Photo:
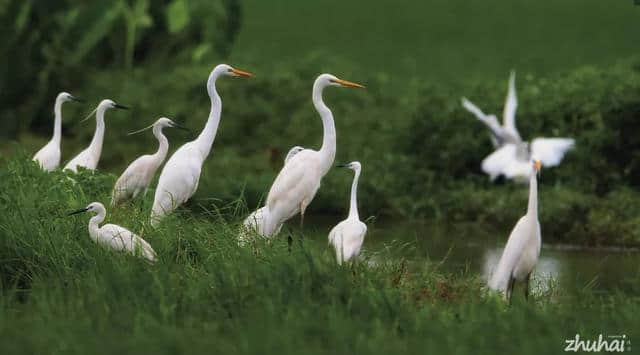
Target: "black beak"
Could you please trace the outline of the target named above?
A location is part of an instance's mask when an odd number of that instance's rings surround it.
[[[83,103],[85,102],[85,100],[77,97],[71,96],[70,98],[71,100],[76,102]]]
[[[114,107],[118,109],[129,110],[129,107],[122,105],[116,103],[114,106]]]
[[[190,133],[191,133],[191,130],[190,129],[186,127],[181,125],[174,122],[172,124],[173,129],[174,128],[176,128],[184,130]]]
[[[78,210],[68,213],[67,216],[69,216],[81,213],[88,211],[88,208],[85,208]]]
[[[339,164],[335,166],[338,168],[347,168],[348,166],[348,164]]]

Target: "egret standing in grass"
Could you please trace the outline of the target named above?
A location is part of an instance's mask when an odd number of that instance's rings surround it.
[[[271,237],[277,233],[279,226],[292,217],[299,213],[301,217],[300,222],[302,227],[305,210],[311,202],[320,186],[321,181],[333,164],[336,152],[336,131],[332,112],[325,104],[322,97],[323,90],[329,86],[339,86],[349,88],[365,88],[359,84],[340,79],[330,74],[321,74],[314,82],[312,94],[312,101],[322,120],[323,128],[323,142],[320,150],[305,149],[296,154],[282,169],[272,185],[267,198],[268,217],[265,223],[264,236]]]
[[[239,70],[225,64],[220,64],[213,69],[209,76],[207,83],[207,91],[211,101],[211,108],[208,120],[202,132],[196,139],[181,146],[170,158],[162,170],[155,193],[151,216],[151,224],[155,226],[160,222],[162,218],[191,198],[197,189],[203,163],[208,156],[212,147],[220,120],[222,105],[221,99],[216,89],[216,81],[220,76],[251,77],[251,73]]]
[[[104,114],[107,109],[129,109],[126,106],[120,105],[109,99],[106,99],[101,101],[94,111],[96,114],[96,129],[92,140],[89,146],[70,161],[67,164],[64,168],[64,170],[70,170],[77,173],[77,167],[83,167],[90,170],[95,170],[100,159],[103,144],[105,129]],[[81,122],[83,122],[88,119],[91,115],[90,115]]]
[[[510,302],[515,281],[525,281],[525,298],[528,299],[529,289],[529,283],[532,272],[538,261],[541,247],[541,237],[540,224],[538,218],[538,193],[536,173],[541,170],[541,161],[535,160],[530,168],[532,172],[530,176],[529,197],[527,213],[517,222],[509,237],[499,262],[495,271],[489,281],[489,287],[494,290],[499,291],[504,293],[506,297]]]
[[[162,117],[157,120],[153,125],[131,133],[129,135],[135,134],[146,130],[153,127],[153,133],[159,143],[158,150],[153,154],[143,155],[132,162],[126,169],[116,182],[112,194],[111,206],[115,206],[130,199],[136,198],[139,193],[144,191],[145,195],[157,170],[165,159],[167,154],[169,145],[166,137],[161,130],[166,127],[170,127],[188,130],[168,118]]]
[[[34,161],[38,162],[42,169],[46,171],[52,171],[59,167],[61,157],[61,128],[62,116],[61,109],[64,102],[72,101],[83,102],[79,99],[66,92],[61,92],[56,99],[54,107],[54,130],[52,139],[42,148],[37,152],[33,158]]]
[[[574,146],[575,140],[571,138],[535,138],[530,143],[523,141],[516,127],[515,118],[518,105],[515,86],[515,72],[512,71],[509,78],[508,91],[503,112],[503,123],[501,127],[494,115],[486,115],[476,106],[466,98],[462,98],[462,106],[473,114],[489,128],[495,151],[484,159],[481,164],[482,170],[493,180],[502,175],[509,179],[514,179],[527,182],[531,171],[529,163],[533,156],[540,160],[544,167],[553,167],[559,165],[567,151]]]
[[[367,230],[367,226],[359,218],[357,203],[357,191],[358,183],[361,171],[361,165],[357,160],[346,165],[338,166],[348,168],[355,171],[351,189],[350,205],[348,217],[336,225],[330,232],[328,238],[330,243],[334,248],[336,252],[336,257],[338,264],[355,259],[359,255]]]
[[[252,213],[244,220],[243,225],[244,231],[241,232],[240,237],[242,238],[246,238],[246,233],[250,230],[256,231],[258,234],[263,235],[264,233],[264,223],[266,220],[268,210],[265,205]],[[301,151],[306,149],[300,146],[293,146],[289,151],[285,158],[284,162],[285,166],[289,160],[294,156]],[[278,234],[282,226],[281,224],[277,229],[275,233]]]
[[[150,245],[143,239],[129,230],[114,224],[106,224],[101,227],[99,225],[104,221],[106,214],[105,206],[98,202],[93,202],[85,208],[69,213],[69,215],[72,215],[84,212],[91,212],[96,214],[89,220],[88,228],[90,237],[97,243],[117,251],[126,252],[134,255],[138,255],[152,262],[156,261],[157,254]]]

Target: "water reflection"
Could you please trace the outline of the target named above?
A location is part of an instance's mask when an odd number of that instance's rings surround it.
[[[538,263],[533,273],[530,286],[532,291],[537,293],[549,291],[549,289],[558,279],[563,272],[563,263],[561,259],[555,258],[550,256],[546,256],[541,253]],[[484,279],[488,280],[491,276],[499,261],[503,251],[503,248],[487,248],[484,253],[483,258],[483,265],[482,274]]]

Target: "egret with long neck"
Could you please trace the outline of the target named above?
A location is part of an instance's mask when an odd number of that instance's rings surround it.
[[[125,170],[116,182],[113,189],[111,205],[114,206],[133,198],[136,198],[139,193],[144,191],[145,195],[156,172],[166,158],[169,146],[166,136],[162,132],[163,128],[170,127],[185,129],[168,118],[162,117],[157,120],[153,125],[131,133],[129,135],[136,134],[152,127],[153,134],[158,141],[158,150],[153,154],[143,155],[132,162]]]
[[[100,224],[104,221],[106,214],[105,206],[98,202],[93,202],[85,208],[69,213],[71,215],[86,212],[91,212],[96,214],[89,220],[88,227],[89,235],[92,240],[97,243],[108,248],[118,251],[125,252],[135,255],[141,256],[151,262],[156,261],[157,256],[150,244],[140,237],[127,229],[117,225],[111,224],[106,224],[101,227]]]
[[[505,297],[510,301],[514,285],[516,281],[523,281],[525,284],[525,298],[528,298],[530,276],[538,261],[541,245],[541,239],[540,224],[538,218],[538,190],[536,173],[540,171],[541,165],[540,160],[534,160],[531,175],[529,179],[529,196],[527,212],[517,223],[511,233],[496,269],[489,281],[488,286],[492,289],[504,293]]]
[[[312,96],[314,106],[321,118],[323,127],[323,142],[320,150],[306,149],[296,154],[282,169],[272,185],[267,198],[268,217],[265,222],[264,235],[270,237],[276,234],[282,224],[295,215],[300,213],[302,226],[306,208],[310,204],[319,188],[322,179],[333,164],[336,152],[336,132],[333,115],[331,111],[324,102],[322,95],[325,88],[329,86],[339,86],[349,88],[364,88],[359,84],[340,79],[330,74],[322,74],[314,81]]]
[[[354,170],[354,176],[351,189],[350,204],[348,217],[336,225],[329,233],[329,242],[334,248],[336,252],[336,259],[339,264],[352,260],[359,255],[367,230],[366,224],[360,221],[358,212],[357,199],[357,193],[358,183],[361,171],[361,164],[356,161],[339,167],[345,167]]]
[[[59,167],[61,157],[61,146],[62,106],[64,102],[72,101],[83,102],[79,99],[66,92],[61,92],[56,99],[54,107],[54,126],[52,139],[43,147],[37,152],[33,158],[41,167],[44,171],[52,171]]]
[[[111,100],[105,99],[100,102],[100,103],[94,111],[96,114],[96,128],[91,142],[88,147],[67,163],[64,170],[70,170],[76,173],[79,166],[90,170],[95,170],[100,159],[102,150],[105,131],[105,125],[104,116],[107,109],[128,109],[128,107],[118,104]],[[92,115],[90,114],[90,115],[82,121],[86,120]]]
[[[151,216],[151,224],[155,226],[166,216],[193,196],[197,189],[203,163],[210,153],[217,131],[222,110],[222,102],[216,88],[216,82],[219,77],[226,76],[251,77],[250,73],[237,69],[225,64],[220,64],[213,69],[209,76],[207,83],[207,90],[211,103],[210,113],[205,127],[196,139],[181,146],[170,158],[162,170],[155,193]]]

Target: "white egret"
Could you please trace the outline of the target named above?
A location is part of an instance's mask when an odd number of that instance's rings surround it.
[[[333,164],[336,151],[336,132],[332,112],[325,104],[322,97],[323,89],[329,86],[339,86],[349,88],[365,88],[359,84],[340,79],[330,74],[321,74],[314,82],[312,94],[313,103],[322,120],[323,128],[323,142],[320,150],[305,149],[296,154],[282,169],[272,185],[267,198],[268,217],[265,223],[264,236],[270,237],[276,234],[278,227],[296,214],[300,213],[302,227],[305,210],[311,202],[320,186],[321,181]]]
[[[85,208],[69,213],[69,215],[72,215],[84,212],[91,212],[96,214],[89,221],[88,228],[90,237],[97,243],[117,251],[126,252],[143,257],[152,262],[156,261],[157,255],[149,243],[137,235],[126,229],[117,225],[111,224],[106,224],[101,227],[99,225],[104,221],[106,214],[105,206],[98,202],[93,202]]]
[[[239,70],[225,64],[220,64],[213,69],[208,78],[207,85],[207,91],[211,101],[211,108],[208,120],[202,132],[196,139],[181,146],[170,158],[162,170],[155,193],[151,216],[151,224],[155,226],[160,222],[162,218],[184,203],[196,192],[203,163],[209,154],[215,138],[220,119],[222,108],[221,99],[216,89],[216,81],[220,76],[251,77],[251,73]]]
[[[269,212],[265,205],[250,214],[243,222],[243,226],[244,230],[241,233],[241,238],[246,238],[246,231],[252,230],[256,231],[258,234],[263,235],[264,233],[264,223],[266,220],[266,214]],[[289,151],[285,158],[284,162],[285,166],[289,160],[294,156],[301,151],[306,149],[300,146],[293,146]],[[282,224],[277,227],[275,234],[278,234],[282,227]]]
[[[359,255],[367,230],[367,226],[359,218],[357,203],[357,192],[358,182],[361,171],[361,164],[356,161],[340,167],[346,167],[355,171],[351,189],[350,205],[348,217],[336,225],[330,232],[328,238],[330,243],[334,248],[336,252],[336,258],[339,265],[343,262],[347,262],[355,258]]]
[[[107,109],[128,109],[128,107],[118,104],[111,100],[106,99],[101,101],[94,111],[96,114],[96,127],[94,135],[89,146],[66,164],[63,170],[70,170],[77,173],[77,167],[83,167],[90,170],[95,170],[98,164],[101,155],[105,129],[104,114]],[[86,121],[91,115],[90,113],[83,121]]]
[[[507,178],[527,181],[531,171],[529,164],[530,159],[539,159],[544,167],[553,167],[559,165],[567,151],[574,146],[575,140],[571,138],[534,138],[530,144],[522,140],[515,123],[515,116],[518,104],[515,86],[515,72],[511,70],[503,114],[503,125],[499,124],[495,116],[485,114],[475,105],[464,97],[462,99],[462,106],[474,115],[489,128],[493,145],[496,150],[484,159],[481,165],[483,171],[493,180],[502,174]]]
[[[541,161],[535,160],[532,167],[530,162],[529,167],[531,171],[530,176],[529,196],[527,213],[517,222],[509,237],[499,262],[495,271],[491,277],[488,284],[489,288],[497,291],[504,292],[505,296],[510,302],[515,281],[525,281],[525,297],[528,298],[529,288],[529,282],[531,274],[538,261],[541,245],[541,239],[540,224],[538,218],[538,193],[536,173],[540,171],[541,167]]]
[[[159,143],[158,150],[153,154],[143,155],[132,162],[125,170],[115,183],[112,195],[111,205],[115,206],[130,199],[136,198],[140,191],[146,193],[151,182],[156,172],[166,157],[169,145],[166,137],[162,132],[163,128],[170,127],[188,130],[168,118],[162,117],[157,120],[153,125],[128,134],[130,135],[135,134],[146,130],[153,127],[153,133]]]
[[[66,92],[60,92],[56,99],[54,107],[54,129],[52,139],[43,147],[37,152],[33,158],[34,161],[38,162],[42,169],[46,171],[52,171],[59,167],[61,157],[61,133],[62,115],[61,111],[63,103],[70,101],[83,102],[83,100],[79,99]]]

